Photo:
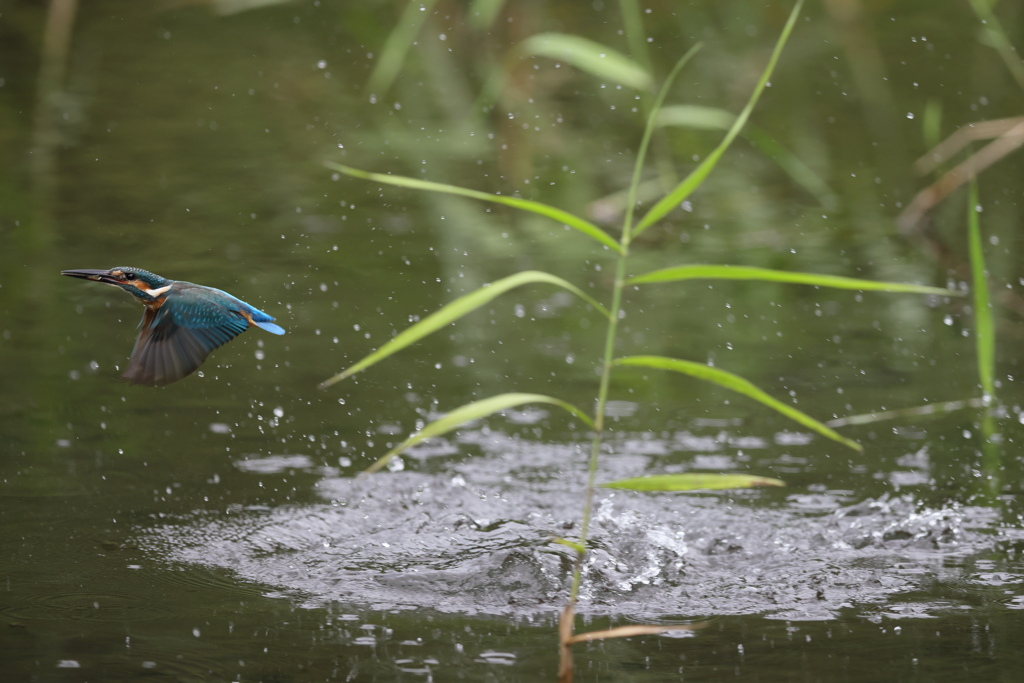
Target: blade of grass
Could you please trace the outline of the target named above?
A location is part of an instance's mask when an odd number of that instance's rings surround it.
[[[677,76],[694,55],[701,49],[702,45],[698,43],[685,53],[683,57],[677,61],[658,94],[649,114],[638,150],[630,183],[627,193],[627,201],[622,236],[623,248],[627,247],[633,236],[633,219],[637,204],[637,194],[641,184],[641,177],[647,154],[657,121],[665,99]]]
[[[995,395],[995,333],[991,299],[988,284],[979,217],[978,191],[976,179],[972,178],[969,187],[968,214],[968,239],[972,278],[973,301],[975,314],[975,337],[979,378],[985,397],[991,400]]]
[[[637,0],[620,0],[619,6],[624,35],[633,59],[637,61],[646,72],[652,73],[645,32],[643,26],[642,13]]]
[[[699,378],[749,397],[802,425],[826,437],[857,451],[862,451],[862,447],[855,442],[842,436],[819,421],[796,409],[777,400],[745,379],[732,373],[700,363],[659,356],[633,356],[616,359],[615,364],[621,366],[643,367],[676,372]]]
[[[425,440],[440,436],[466,424],[517,406],[529,403],[539,403],[553,405],[564,409],[589,427],[594,428],[591,418],[571,404],[547,395],[528,393],[507,393],[490,397],[461,406],[451,411],[441,418],[430,423],[389,451],[364,471],[369,474],[380,469],[396,455]]]
[[[388,35],[379,57],[367,84],[368,90],[379,97],[383,96],[391,86],[400,70],[409,50],[416,40],[417,35],[429,15],[435,0],[409,0],[395,29]]]
[[[658,127],[679,127],[700,130],[723,130],[728,131],[736,121],[736,115],[722,108],[699,105],[671,105],[663,108],[658,116],[657,123]]]
[[[546,217],[568,226],[588,236],[618,253],[622,253],[622,248],[616,240],[599,227],[575,215],[561,209],[535,201],[514,197],[491,194],[447,184],[394,175],[368,172],[329,161],[323,164],[328,168],[355,177],[395,186],[461,196],[505,205]]]
[[[473,0],[470,6],[469,17],[470,24],[475,30],[486,31],[491,29],[493,24],[498,18],[505,4],[504,0]]]
[[[701,184],[715,167],[719,160],[735,139],[749,118],[770,78],[802,8],[803,0],[798,0],[791,13],[768,62],[747,104],[738,116],[720,144],[680,183],[672,191],[653,206],[641,219],[636,226],[633,235],[637,236],[677,207]]]
[[[1024,68],[1017,50],[1007,36],[993,9],[996,3],[992,0],[969,0],[969,3],[983,25],[981,36],[983,42],[995,49],[1021,88],[1024,89]]]
[[[827,208],[834,207],[837,201],[835,193],[819,174],[765,131],[749,123],[740,134],[787,173],[792,180],[818,199],[821,204]],[[664,108],[658,118],[658,125],[663,126],[679,126],[694,129],[728,130],[736,118],[731,112],[718,108],[694,105],[677,105]]]
[[[943,414],[968,408],[980,408],[985,406],[985,400],[981,398],[952,401],[913,407],[864,414],[854,415],[833,419],[826,422],[827,426],[835,428],[854,425],[861,425],[874,424],[885,420],[902,419],[909,417]]]
[[[575,294],[592,306],[606,317],[610,315],[606,308],[576,286],[561,278],[541,271],[523,271],[480,288],[455,300],[404,330],[379,348],[345,370],[322,382],[319,387],[324,389],[392,355],[477,309],[510,290],[528,284],[554,284]]]
[[[687,473],[685,474],[659,475],[623,479],[600,485],[604,488],[625,489],[637,491],[674,491],[717,490],[769,486],[780,487],[786,485],[781,480],[753,475],[739,474]]]
[[[631,278],[626,282],[631,285],[673,282],[695,279],[755,280],[805,285],[861,291],[880,291],[928,294],[950,296],[960,296],[961,292],[930,286],[869,280],[849,277],[775,270],[757,267],[707,264],[694,264],[666,268],[657,270]]]
[[[929,150],[933,150],[942,142],[942,124],[943,106],[941,100],[933,98],[927,100],[922,117],[921,129],[925,148]]]
[[[567,63],[594,76],[638,90],[647,90],[652,85],[652,75],[636,62],[617,51],[597,42],[575,35],[553,32],[532,35],[517,45],[516,51],[522,55],[546,57]]]
[[[580,543],[563,538],[557,537],[552,539],[553,542],[567,547],[573,550],[579,555],[585,554],[585,547]]]

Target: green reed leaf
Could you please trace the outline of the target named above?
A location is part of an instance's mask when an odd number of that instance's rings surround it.
[[[777,479],[745,474],[688,473],[684,474],[657,475],[624,479],[600,485],[605,488],[624,489],[638,491],[673,491],[716,490],[770,486],[780,487],[786,484],[782,481]]]
[[[803,5],[803,0],[798,0],[792,11],[768,62],[747,104],[735,120],[722,141],[687,177],[648,211],[637,224],[633,234],[638,235],[676,208],[697,188],[701,185],[715,167],[722,156],[735,139],[749,118],[768,82],[798,17]]]
[[[625,38],[631,55],[643,69],[649,73],[652,72],[649,52],[651,45],[647,42],[648,34],[643,25],[643,12],[640,6],[639,0],[618,0],[619,12],[622,24],[622,33]]]
[[[624,216],[623,243],[628,244],[633,235],[633,219],[637,204],[637,196],[640,189],[642,173],[650,143],[656,126],[656,122],[665,100],[678,75],[694,55],[701,49],[702,45],[698,43],[692,47],[676,63],[663,84],[654,102],[646,122],[644,130],[634,163],[634,168],[627,194],[626,212]]]
[[[415,43],[418,34],[423,24],[430,15],[432,7],[436,0],[409,0],[404,8],[401,18],[389,34],[382,49],[367,83],[367,89],[381,98],[390,88],[402,67],[408,52]]]
[[[584,546],[578,542],[559,537],[552,538],[552,542],[565,546],[575,551],[579,555],[585,554],[586,550]]]
[[[466,424],[520,405],[536,403],[553,405],[564,409],[592,429],[594,425],[590,417],[574,406],[562,400],[542,394],[524,393],[507,393],[490,397],[458,407],[437,420],[433,421],[392,449],[370,466],[365,472],[371,473],[380,469],[396,455],[425,440],[443,435]]]
[[[621,366],[645,367],[653,369],[677,372],[705,380],[753,399],[798,423],[826,437],[857,451],[862,451],[862,447],[855,442],[842,436],[817,420],[787,404],[782,403],[740,376],[705,364],[659,356],[633,356],[616,359],[615,364]]]
[[[573,293],[595,308],[607,318],[610,314],[606,308],[579,288],[560,277],[540,271],[523,271],[484,286],[451,302],[403,331],[376,350],[345,370],[322,382],[320,388],[326,388],[388,357],[485,305],[494,299],[512,289],[528,284],[553,284]]]
[[[819,174],[765,131],[760,129],[752,124],[748,124],[740,134],[780,167],[792,180],[818,199],[824,207],[831,208],[837,204],[836,194]],[[676,126],[694,129],[728,130],[735,121],[736,115],[723,109],[697,105],[676,105],[665,108],[658,114],[658,126]]]
[[[624,85],[637,90],[648,90],[652,83],[652,75],[636,62],[621,53],[602,44],[579,36],[553,32],[532,35],[517,45],[517,52],[525,55],[545,57],[564,62],[601,79]]]
[[[968,240],[972,277],[972,288],[975,317],[975,338],[979,378],[984,394],[988,397],[995,397],[995,330],[992,312],[992,305],[988,283],[978,211],[978,191],[976,179],[972,177],[969,188],[968,213]]]
[[[571,213],[543,203],[510,196],[492,194],[443,183],[422,180],[403,176],[375,173],[364,171],[329,161],[323,164],[328,168],[355,177],[395,186],[460,196],[501,204],[543,216],[568,226],[590,237],[618,253],[622,253],[622,248],[616,240],[599,227]]]
[[[476,30],[483,31],[487,31],[492,29],[494,24],[498,19],[505,3],[504,0],[473,0],[469,8],[468,17],[470,26]]]
[[[671,105],[663,108],[659,113],[656,122],[658,126],[665,127],[673,126],[701,130],[723,130],[728,131],[734,124],[736,120],[736,115],[722,108],[699,105]]]
[[[878,291],[927,294],[949,296],[960,296],[962,292],[931,286],[889,282],[820,274],[785,271],[757,267],[726,265],[702,264],[694,264],[666,268],[657,270],[628,279],[626,283],[634,285],[673,282],[696,279],[754,280],[806,285],[860,291]]]

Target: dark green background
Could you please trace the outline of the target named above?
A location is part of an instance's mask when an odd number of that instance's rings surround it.
[[[610,282],[612,259],[586,239],[541,219],[502,208],[332,176],[324,160],[541,200],[600,221],[609,213],[606,197],[627,187],[643,121],[638,93],[544,59],[523,59],[512,48],[528,35],[551,30],[581,35],[629,53],[616,2],[515,2],[482,27],[466,2],[433,3],[392,88],[372,93],[366,83],[405,7],[402,3],[298,1],[227,14],[206,3],[82,2],[62,51],[46,52],[44,3],[0,3],[0,513],[0,657],[12,680],[407,680],[433,674],[436,680],[553,680],[553,618],[560,602],[498,616],[486,605],[456,614],[363,601],[342,603],[258,583],[229,563],[185,564],[138,541],[150,530],[179,522],[200,543],[218,544],[186,520],[321,504],[320,479],[351,476],[431,414],[507,389],[548,392],[587,406],[597,388],[598,318],[542,286],[520,290],[436,336],[326,393],[315,386],[456,295],[523,268],[550,270],[602,296]],[[624,373],[615,380],[614,398],[628,402],[612,449],[645,440],[672,452],[609,467],[621,477],[688,466],[693,457],[665,434],[763,436],[768,446],[725,458],[729,468],[786,478],[786,493],[741,494],[745,505],[788,509],[803,493],[824,491],[846,504],[906,491],[923,505],[985,507],[993,544],[984,556],[938,557],[918,594],[922,615],[897,620],[884,606],[852,606],[834,619],[793,623],[751,615],[721,617],[685,641],[648,638],[579,648],[580,680],[953,680],[1019,677],[1021,636],[1019,342],[1021,156],[1012,155],[981,175],[982,222],[997,302],[1001,412],[988,450],[974,411],[845,429],[866,447],[861,456],[815,439],[801,450],[771,437],[794,427],[748,403],[696,382]],[[926,110],[939,113],[942,136],[971,122],[1020,115],[1024,92],[982,36],[967,2],[809,3],[751,122],[813,169],[832,194],[810,194],[751,143],[740,138],[703,188],[636,244],[634,272],[677,263],[720,262],[954,286],[963,275],[965,195],[958,191],[934,212],[927,228],[950,250],[945,261],[897,230],[896,216],[926,183],[911,166],[929,147]],[[694,284],[631,291],[619,348],[715,362],[822,419],[978,396],[969,303],[902,295],[862,294],[744,283]],[[277,317],[287,337],[251,332],[213,355],[200,374],[161,390],[119,382],[141,310],[122,293],[58,276],[61,269],[130,265],[224,289]],[[698,40],[704,44],[667,101],[741,110],[785,21],[791,4],[740,1],[642,3],[648,59],[657,81]],[[579,501],[582,452],[560,447],[584,439],[566,419],[554,414],[511,426],[497,419],[485,427],[524,440],[563,477],[566,499]],[[721,132],[673,129],[657,138],[649,177],[680,177],[717,145]],[[441,483],[477,451],[455,442],[450,455],[405,463]],[[304,455],[305,467],[257,475],[238,464],[279,455]],[[1021,8],[1003,2],[998,14],[1012,42],[1023,45]],[[911,485],[900,486],[901,459],[925,451],[929,461]],[[511,73],[497,103],[481,109],[478,97],[491,77]],[[624,618],[613,606],[591,609],[592,626]],[[428,517],[446,509],[427,495]]]

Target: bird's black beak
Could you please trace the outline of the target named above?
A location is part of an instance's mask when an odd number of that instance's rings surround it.
[[[77,269],[73,270],[62,270],[60,274],[76,278],[90,280],[110,284],[119,284],[116,279],[109,275],[109,271],[105,270],[85,269]]]

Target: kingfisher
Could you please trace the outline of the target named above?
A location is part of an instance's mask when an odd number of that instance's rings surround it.
[[[143,269],[131,267],[117,267],[107,270],[81,269],[60,271],[62,275],[118,286],[146,307],[139,327],[140,331],[123,377],[132,383],[155,386],[170,384],[187,376],[199,368],[211,352],[253,326],[276,335],[285,335],[285,330],[273,322],[274,318],[224,291],[183,281],[170,280]]]

